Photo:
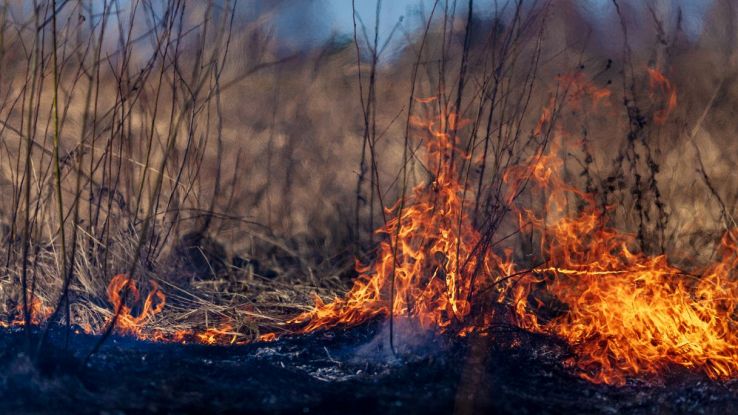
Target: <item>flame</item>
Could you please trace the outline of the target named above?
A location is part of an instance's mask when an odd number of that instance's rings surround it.
[[[579,111],[583,109],[585,99],[595,109],[601,106],[608,106],[608,100],[612,94],[608,88],[604,87],[598,87],[592,82],[586,79],[583,72],[575,72],[577,73],[560,75],[556,77],[556,81],[557,85],[556,90],[549,99],[547,103],[542,110],[539,118],[533,130],[533,136],[541,136],[547,128],[554,120],[555,115],[560,105],[564,103],[572,110]],[[559,102],[556,97],[563,97],[563,102]]]
[[[415,117],[411,118],[412,125],[429,137],[425,142],[427,154],[425,166],[433,175],[429,182],[418,185],[407,199],[399,201],[387,212],[395,216],[376,232],[386,237],[379,245],[376,262],[367,265],[357,264],[356,269],[360,275],[346,295],[327,303],[315,296],[315,307],[288,322],[294,325],[302,325],[300,331],[306,332],[344,325],[356,325],[378,316],[390,315],[415,319],[423,329],[452,329],[459,333],[467,333],[492,317],[487,310],[476,310],[472,313],[473,303],[486,304],[485,299],[496,298],[500,295],[499,277],[509,271],[509,262],[493,254],[478,255],[485,242],[479,232],[472,224],[467,211],[472,191],[463,187],[452,158],[469,158],[455,146],[458,138],[451,134],[467,124],[454,113],[428,121]]]
[[[737,230],[731,230],[721,239],[721,259],[703,269],[687,273],[671,265],[665,255],[649,256],[637,251],[634,237],[608,227],[607,209],[598,209],[592,196],[566,184],[561,178],[562,159],[558,156],[558,146],[553,145],[549,153],[536,155],[527,166],[514,167],[506,172],[505,180],[513,191],[527,177],[548,197],[543,216],[515,205],[521,228],[530,226],[537,235],[545,265],[527,272],[513,290],[513,303],[521,326],[531,331],[553,334],[566,340],[577,354],[571,363],[582,377],[596,383],[622,385],[631,377],[656,379],[674,366],[701,371],[713,379],[729,379],[738,376],[738,338],[736,334],[738,282],[733,274],[738,264]],[[648,70],[651,90],[658,89],[667,97],[665,107],[654,114],[654,120],[661,125],[676,106],[676,91],[669,80],[656,70]],[[537,313],[545,304],[535,298],[534,286],[544,284],[546,292],[567,306],[565,311],[547,321],[541,321]],[[568,214],[568,201],[576,198],[585,206],[575,215]]]
[[[155,324],[156,318],[164,309],[167,297],[155,281],[151,281],[149,290],[141,302],[141,292],[136,281],[120,273],[112,278],[107,288],[108,299],[112,307],[112,313],[118,313],[114,329],[117,334],[132,336],[141,340],[165,342],[187,343],[191,342],[211,345],[244,343],[239,338],[239,334],[230,322],[222,322],[216,327],[207,327],[200,331],[192,329],[168,330],[159,327]],[[30,301],[31,324],[35,326],[43,323],[51,317],[53,309],[45,305],[40,298],[33,296]],[[22,305],[18,305],[10,322],[0,322],[0,327],[5,328],[25,325]],[[75,333],[100,334],[103,330],[105,325],[96,329],[86,322],[79,329],[75,329]],[[276,336],[267,334],[260,337],[262,341],[274,340]],[[112,316],[107,319],[108,324],[113,320]]]
[[[230,324],[224,323],[220,327],[214,328],[209,328],[204,332],[196,334],[196,336],[202,343],[212,345],[217,344],[222,342],[221,338],[230,338],[227,344],[233,344],[237,341],[238,333],[233,332],[233,328]]]
[[[657,94],[666,97],[664,107],[654,112],[653,117],[654,122],[658,125],[663,125],[666,121],[677,105],[677,92],[670,80],[665,77],[658,69],[652,68],[647,68],[647,72],[649,76],[649,96],[654,100]]]
[[[36,296],[31,296],[29,305],[30,321],[32,325],[39,325],[48,319],[53,312],[52,308],[44,304],[42,300]],[[25,326],[23,304],[18,304],[15,309],[14,316],[11,322],[0,321],[0,327],[4,328]]]
[[[593,197],[562,180],[564,131],[555,131],[557,139],[535,153],[527,162],[507,169],[502,176],[506,189],[501,198],[516,216],[520,232],[535,234],[540,265],[531,268],[514,262],[511,249],[491,250],[491,239],[471,223],[469,209],[475,193],[464,185],[458,161],[471,158],[458,148],[456,133],[468,123],[452,112],[430,120],[411,116],[411,125],[422,134],[429,180],[419,185],[386,212],[393,217],[376,233],[384,236],[374,262],[356,265],[359,276],[345,296],[327,302],[315,295],[314,307],[287,322],[299,333],[360,324],[376,317],[401,317],[415,320],[421,328],[465,336],[474,333],[486,334],[500,306],[510,307],[520,328],[560,337],[569,343],[576,356],[565,363],[590,382],[621,385],[631,378],[658,379],[674,366],[703,373],[713,379],[738,378],[738,281],[734,271],[738,266],[738,230],[727,231],[721,240],[719,260],[700,269],[687,272],[673,266],[665,255],[648,255],[638,251],[634,236],[608,226],[608,208],[598,207]],[[111,280],[107,295],[117,314],[116,331],[149,340],[219,344],[236,344],[239,336],[230,321],[201,331],[181,330],[170,333],[149,325],[164,308],[167,298],[154,281],[143,301],[135,280],[119,274]],[[563,102],[551,97],[533,131],[536,136],[553,122],[559,104],[566,103],[582,109],[584,98],[607,107],[611,91],[596,87],[578,74],[558,78],[568,93]],[[651,98],[658,92],[665,97],[665,105],[653,115],[656,124],[664,123],[677,104],[676,89],[660,71],[648,69]],[[540,209],[519,206],[517,197],[531,182],[530,191],[540,193],[548,201]],[[35,297],[31,304],[35,325],[50,314]],[[550,317],[542,292],[565,305]],[[260,342],[277,339],[276,332],[259,335]],[[433,104],[434,97],[418,99],[420,104]]]
[[[471,226],[464,202],[471,192],[463,186],[449,161],[456,152],[456,137],[448,136],[443,120],[459,120],[453,115],[426,124],[415,118],[414,125],[424,127],[432,139],[426,144],[428,171],[438,173],[429,183],[415,188],[411,196],[388,211],[395,216],[377,232],[386,235],[374,263],[356,266],[360,275],[346,295],[327,303],[316,297],[314,308],[290,321],[304,332],[344,325],[355,325],[379,315],[412,316],[424,326],[465,335],[476,330],[482,332],[493,316],[477,309],[483,292],[493,292],[498,302],[511,302],[521,328],[554,335],[566,340],[577,354],[570,363],[582,377],[593,382],[621,385],[630,377],[656,378],[674,366],[699,371],[716,380],[738,377],[737,282],[733,272],[738,264],[737,231],[728,231],[721,241],[722,259],[701,270],[687,273],[671,265],[665,255],[649,256],[637,251],[634,237],[606,226],[608,209],[598,209],[593,197],[564,182],[560,177],[561,162],[556,144],[534,155],[528,163],[508,169],[503,178],[509,189],[505,200],[518,217],[521,232],[531,229],[536,233],[543,265],[524,271],[511,261],[509,249],[503,256],[476,250],[482,239],[480,233]],[[649,70],[651,90],[659,89],[666,98],[665,107],[654,114],[656,123],[663,123],[676,105],[676,89],[659,71]],[[544,217],[515,204],[516,195],[529,180],[548,197]],[[575,104],[587,95],[596,104],[610,97],[609,92],[586,84],[580,76],[560,78],[575,92],[566,102]],[[536,288],[541,286],[567,307],[548,321],[538,316],[545,303],[536,296]],[[554,116],[554,101],[550,101],[533,131],[538,135]],[[570,215],[569,200],[578,199],[584,207]],[[519,275],[514,284],[508,276]]]
[[[278,337],[276,333],[265,333],[260,335],[257,339],[258,341],[263,342],[268,342],[275,341]]]
[[[548,104],[544,107],[533,131],[533,136],[540,136],[544,131],[545,126],[551,122],[555,108],[556,102],[554,98],[550,98]]]
[[[518,285],[514,301],[521,326],[529,330],[553,334],[564,339],[573,346],[577,356],[574,362],[582,377],[597,383],[622,384],[631,376],[654,377],[674,366],[700,370],[714,379],[728,379],[738,375],[738,337],[735,333],[738,283],[730,273],[738,264],[735,230],[723,236],[721,260],[696,273],[687,273],[671,265],[665,255],[647,256],[634,250],[635,241],[632,235],[624,234],[607,227],[605,212],[599,212],[592,198],[585,194],[577,193],[587,204],[575,218],[563,214],[564,207],[556,203],[574,190],[560,180],[552,162],[554,172],[547,176],[531,175],[540,189],[551,192],[547,211],[561,216],[548,224],[529,210],[524,210],[521,216],[540,236],[540,249],[546,260],[546,266],[537,268],[522,278],[530,283]],[[569,307],[566,312],[548,321],[540,322],[529,300],[534,282],[544,282],[547,291]]]
[[[489,244],[472,224],[467,207],[474,196],[473,191],[463,185],[457,163],[451,163],[454,157],[469,158],[455,146],[459,138],[450,134],[469,123],[452,113],[427,121],[418,117],[411,117],[411,124],[431,139],[425,140],[427,170],[434,174],[429,183],[416,186],[407,201],[400,200],[387,212],[395,216],[376,232],[387,237],[380,243],[376,262],[366,265],[356,264],[359,275],[353,286],[343,298],[335,298],[327,304],[316,295],[314,308],[287,322],[301,327],[300,331],[305,332],[345,325],[356,325],[380,315],[409,317],[418,321],[423,328],[452,329],[461,335],[483,330],[494,317],[492,308],[486,311],[480,306],[472,313],[473,304],[483,304],[487,301],[502,302],[511,283],[508,276],[517,272],[508,249],[502,257],[483,247]],[[523,186],[529,174],[544,182],[554,174],[553,164],[558,161],[541,153],[533,164],[523,167],[510,169],[505,174],[505,181],[515,182],[507,199],[510,204],[518,189]],[[593,93],[598,103],[610,94],[586,83],[580,75],[558,79],[574,92],[571,100],[580,100],[584,94]],[[539,134],[546,123],[551,122],[556,102],[552,97],[535,129]]]
[[[608,105],[608,100],[612,95],[612,91],[606,87],[598,87],[591,81],[587,79],[584,72],[579,71],[574,73],[559,75],[556,79],[558,84],[558,88],[562,91],[569,107],[574,110],[581,110],[585,100],[591,101],[592,106],[595,107],[602,105]]]
[[[140,307],[141,311],[136,315],[132,315],[132,307],[123,302],[125,290],[128,290],[127,300],[134,304],[140,300],[140,293],[136,282],[121,274],[112,278],[108,286],[108,294],[109,300],[113,307],[113,311],[119,310],[115,328],[119,334],[130,335],[142,340],[183,343],[193,342],[210,345],[223,344],[236,344],[239,336],[230,323],[224,322],[216,327],[208,327],[201,331],[189,329],[182,329],[169,332],[158,328],[150,324],[157,314],[162,312],[166,304],[166,296],[155,281],[150,281],[150,289]]]
[[[140,300],[140,293],[135,281],[122,274],[113,277],[110,282],[107,291],[109,300],[113,307],[114,312],[117,312],[116,327],[122,334],[129,334],[141,338],[146,338],[145,334],[143,329],[147,322],[162,311],[166,303],[166,297],[155,281],[151,281],[151,288],[143,302],[139,315],[132,315],[132,307],[127,304],[125,300],[129,300],[134,303]]]

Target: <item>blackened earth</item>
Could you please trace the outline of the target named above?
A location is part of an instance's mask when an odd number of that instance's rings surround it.
[[[0,332],[0,413],[373,413],[422,414],[445,413],[623,413],[646,414],[669,413],[738,413],[738,382],[715,382],[697,374],[677,373],[657,385],[653,382],[633,382],[623,387],[596,385],[580,379],[561,364],[567,357],[566,348],[553,339],[509,330],[484,338],[426,340],[408,350],[387,351],[387,341],[377,339],[378,323],[355,328],[281,339],[274,342],[229,347],[151,343],[113,336],[85,365],[85,358],[99,338],[81,334],[65,335],[62,329],[51,330],[49,345],[34,359],[29,358],[27,338],[20,329]]]

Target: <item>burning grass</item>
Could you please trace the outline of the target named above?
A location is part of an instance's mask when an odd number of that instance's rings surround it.
[[[315,309],[290,321],[305,324],[303,331],[358,324],[376,315],[417,319],[422,326],[464,335],[474,331],[484,334],[495,319],[493,303],[514,303],[520,327],[536,332],[553,334],[569,342],[577,354],[570,362],[581,376],[593,382],[623,385],[628,377],[658,377],[674,365],[704,372],[713,379],[731,379],[738,375],[738,339],[735,335],[738,282],[733,275],[738,259],[735,230],[724,235],[718,261],[690,274],[671,265],[665,255],[649,256],[634,250],[635,238],[608,227],[608,207],[598,208],[594,197],[561,181],[560,143],[552,143],[546,154],[535,154],[528,163],[508,169],[505,174],[510,209],[518,214],[520,233],[532,228],[538,239],[541,265],[530,268],[513,262],[509,252],[502,258],[484,247],[480,233],[471,227],[464,198],[472,198],[453,162],[458,156],[453,133],[458,130],[456,114],[449,114],[427,124],[415,123],[426,128],[429,171],[437,173],[430,184],[416,188],[412,197],[391,210],[396,216],[380,231],[389,237],[381,246],[377,262],[357,270],[362,274],[348,294],[329,303],[317,301]],[[651,85],[661,85],[669,102],[653,113],[654,122],[661,125],[676,102],[676,94],[667,78],[650,68]],[[548,200],[544,207],[545,216],[518,204],[517,197],[528,182]],[[540,283],[545,287],[541,290],[566,306],[560,315],[542,321],[535,311],[546,307],[532,290]],[[611,94],[592,88],[574,88],[574,92],[589,91],[594,104]],[[571,199],[583,206],[569,214]],[[539,126],[550,118],[551,109],[545,111]],[[565,130],[557,136],[566,141]]]
[[[492,19],[485,41],[475,41],[471,10],[462,35],[445,26],[454,18],[444,15],[440,42],[432,42],[431,16],[423,33],[396,63],[412,68],[408,100],[382,131],[377,130],[377,75],[391,77],[378,67],[378,44],[368,45],[370,82],[365,93],[365,57],[356,41],[364,135],[355,195],[326,186],[318,193],[295,183],[301,153],[270,136],[267,156],[249,155],[267,161],[266,189],[276,168],[270,165],[277,148],[287,160],[283,200],[271,201],[275,189],[254,191],[253,207],[266,225],[251,219],[251,209],[231,215],[248,197],[238,195],[240,146],[231,181],[226,185],[221,165],[226,157],[223,124],[228,121],[220,86],[226,52],[231,45],[230,28],[208,36],[203,28],[197,55],[181,57],[184,3],[172,0],[158,24],[162,37],[140,77],[159,71],[159,82],[124,78],[134,72],[125,58],[106,77],[119,80],[116,90],[98,75],[86,75],[88,92],[78,146],[60,159],[59,83],[68,83],[56,59],[46,61],[38,28],[26,70],[32,93],[21,95],[24,111],[7,113],[8,122],[20,118],[23,144],[7,154],[15,162],[12,227],[4,244],[8,282],[5,327],[65,324],[87,334],[116,334],[154,342],[236,345],[332,330],[347,330],[378,320],[387,320],[388,345],[395,354],[399,331],[462,338],[491,338],[501,326],[563,340],[574,353],[559,364],[591,383],[625,386],[631,378],[659,384],[675,367],[723,381],[738,378],[737,286],[738,234],[728,206],[708,175],[694,136],[719,96],[716,90],[689,134],[685,135],[674,70],[660,71],[669,65],[636,58],[624,32],[622,63],[593,56],[589,61],[606,62],[601,70],[589,70],[583,62],[556,75],[544,74],[539,62],[550,55],[545,46],[551,8],[517,4],[513,18]],[[700,179],[720,207],[725,230],[712,259],[700,262],[691,253],[679,254],[678,232],[664,192],[660,144],[691,141],[697,152]],[[37,149],[39,100],[46,97],[44,64],[54,68],[52,152]],[[290,226],[310,219],[285,219],[300,207],[315,201],[332,221],[313,225],[322,230],[300,240]],[[448,91],[446,35],[463,37],[463,49],[448,62],[458,63],[457,84]],[[251,242],[238,251],[219,245],[211,235],[223,232]],[[100,54],[107,31],[94,24],[88,31],[101,37],[86,46]],[[117,90],[109,112],[100,93]],[[211,161],[213,179],[202,180],[205,160]],[[403,112],[407,116],[404,134],[394,123]],[[355,196],[354,218],[342,209]],[[284,222],[272,217],[272,207],[279,203]],[[310,195],[297,201],[287,198],[294,190]],[[31,198],[31,190],[48,188],[46,196]],[[213,4],[208,3],[205,22],[214,20]],[[429,80],[417,81],[421,68],[429,69]],[[312,118],[297,118],[299,132]],[[344,264],[357,256],[353,273]],[[618,19],[627,20],[615,0]],[[38,9],[34,16],[37,25],[44,21]],[[46,11],[56,20],[52,1]],[[131,37],[120,40],[127,52]],[[387,166],[400,167],[395,177]],[[343,155],[338,145],[329,153]],[[100,60],[84,55],[81,62]],[[105,2],[106,11],[118,4]]]
[[[733,230],[722,238],[720,259],[701,270],[686,272],[670,264],[666,255],[649,256],[637,251],[635,237],[608,227],[608,207],[600,208],[593,197],[562,181],[560,149],[565,147],[566,131],[559,131],[555,142],[542,147],[528,162],[507,169],[504,176],[507,206],[518,216],[519,233],[533,232],[539,243],[540,264],[532,267],[516,263],[509,248],[495,247],[471,223],[468,199],[474,198],[462,179],[460,166],[471,157],[459,149],[457,133],[466,126],[454,113],[428,120],[412,120],[426,147],[426,168],[434,173],[432,182],[417,186],[406,200],[402,199],[386,212],[393,217],[377,233],[384,236],[374,262],[355,266],[359,275],[348,293],[327,303],[316,296],[314,308],[290,319],[239,305],[233,308],[253,324],[253,335],[244,338],[237,318],[209,303],[205,304],[219,322],[202,330],[180,329],[155,320],[168,301],[158,284],[152,282],[144,297],[134,280],[118,274],[108,285],[108,297],[114,312],[105,324],[115,324],[115,331],[145,340],[213,344],[245,343],[253,339],[273,340],[279,332],[262,332],[259,327],[284,327],[282,332],[293,334],[360,325],[379,316],[416,321],[420,330],[487,336],[489,328],[504,321],[500,306],[514,308],[517,318],[512,323],[528,331],[551,334],[567,341],[576,353],[567,363],[582,377],[592,382],[622,385],[632,376],[656,380],[674,365],[703,372],[713,379],[733,379],[738,373],[738,339],[735,334],[738,283],[731,274],[738,264],[738,248]],[[525,185],[548,200],[539,213],[518,203]],[[611,94],[590,88],[579,88],[571,99],[591,99],[597,104]],[[564,308],[546,319],[540,316],[546,312],[545,295],[563,304]],[[41,304],[34,302],[34,323],[40,322]],[[662,123],[663,108],[654,113],[654,122]],[[650,71],[652,77],[669,86],[669,80]],[[676,100],[667,86],[668,107]],[[582,83],[580,76],[564,81]],[[256,304],[266,305],[262,293]],[[572,200],[581,208],[570,210]],[[578,94],[589,90],[589,98]]]
[[[327,303],[316,296],[314,308],[290,319],[243,306],[242,300],[228,313],[228,306],[217,305],[190,294],[215,320],[200,331],[165,321],[160,316],[169,300],[154,279],[144,294],[134,279],[119,274],[112,278],[106,291],[112,310],[102,327],[82,326],[89,334],[111,325],[116,332],[145,340],[213,344],[245,343],[254,339],[273,340],[277,332],[261,333],[263,326],[287,326],[286,333],[301,333],[362,324],[380,315],[391,320],[405,317],[417,322],[422,330],[484,335],[498,318],[499,303],[513,307],[521,329],[552,334],[569,342],[577,355],[569,362],[582,377],[596,383],[623,384],[629,376],[657,377],[673,365],[703,371],[713,379],[729,379],[738,375],[738,338],[734,334],[738,284],[732,276],[738,260],[735,232],[727,232],[722,241],[722,258],[693,275],[672,266],[665,255],[650,256],[634,251],[635,238],[608,227],[608,207],[598,208],[594,197],[560,180],[562,163],[557,153],[565,144],[557,142],[546,145],[526,163],[508,168],[504,175],[509,209],[517,214],[520,234],[531,230],[537,235],[542,264],[530,268],[516,263],[509,248],[498,249],[473,226],[469,214],[472,191],[463,183],[462,164],[472,156],[459,149],[457,133],[466,126],[453,112],[427,121],[417,118],[412,121],[426,147],[426,169],[433,174],[431,183],[418,185],[410,196],[386,211],[393,217],[377,233],[384,236],[373,263],[355,266],[359,276],[346,294]],[[595,105],[611,96],[607,90],[578,87],[582,77],[561,78],[574,92],[567,100],[591,99]],[[677,99],[666,77],[650,69],[651,86],[660,85],[668,99],[666,107],[653,113],[654,122],[661,124]],[[529,184],[546,198],[545,216],[518,204],[518,197]],[[565,304],[565,309],[551,319],[540,319],[537,311],[547,306],[538,298],[542,292]],[[39,324],[52,313],[38,298],[32,298],[31,323]],[[550,122],[554,109],[546,108],[535,130],[540,134],[544,124]],[[247,317],[253,333],[245,338],[238,317]],[[572,215],[569,205],[572,197],[581,206]],[[185,315],[194,309],[185,303],[177,307]],[[263,290],[255,304],[266,308]],[[557,140],[566,140],[566,132],[558,131]],[[18,316],[11,324],[23,324]],[[435,102],[424,98],[424,105]]]

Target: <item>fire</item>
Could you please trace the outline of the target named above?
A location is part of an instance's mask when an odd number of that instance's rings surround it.
[[[136,281],[122,274],[113,277],[107,287],[107,293],[113,315],[107,319],[107,324],[113,321],[113,317],[117,311],[114,330],[117,334],[131,336],[143,340],[165,342],[188,343],[198,343],[212,345],[244,343],[239,338],[239,334],[230,322],[222,322],[216,327],[207,327],[200,331],[192,329],[166,330],[155,325],[156,316],[163,311],[166,304],[166,296],[159,286],[155,281],[151,281],[148,292],[142,301],[142,294]],[[42,324],[52,316],[53,309],[45,304],[39,297],[33,296],[30,300],[30,308],[31,324],[35,326]],[[13,327],[20,327],[24,325],[23,306],[19,304],[12,315],[12,320],[8,322],[0,322],[0,327],[6,328]],[[75,329],[76,334],[82,331],[88,334],[99,334],[103,331],[104,327],[93,328],[89,323],[84,323],[79,329]],[[261,336],[259,340],[266,341],[272,340],[277,337],[270,333]]]
[[[413,116],[410,122],[424,134],[427,170],[435,174],[428,183],[417,186],[406,201],[401,200],[387,212],[395,216],[376,232],[387,237],[380,244],[376,262],[368,265],[356,264],[359,276],[347,294],[328,303],[316,297],[314,309],[296,317],[287,323],[302,325],[301,331],[306,332],[343,325],[356,325],[379,315],[408,317],[416,320],[425,328],[452,329],[463,335],[473,331],[482,331],[494,317],[492,310],[485,310],[479,304],[504,301],[511,282],[508,276],[515,273],[517,268],[510,259],[509,249],[501,256],[485,248],[487,244],[469,219],[468,202],[474,198],[473,190],[464,186],[458,166],[451,161],[455,158],[469,158],[457,146],[458,137],[453,134],[467,123],[453,113],[428,121]],[[578,75],[558,78],[564,89],[572,92],[567,101],[577,103],[590,94],[597,105],[611,95],[608,90],[595,87]],[[518,171],[532,174],[540,180],[547,180],[555,171],[545,161],[555,162],[552,158],[540,155],[535,163]],[[557,103],[552,97],[534,129],[534,134],[539,134],[553,119]],[[521,175],[507,199],[511,203],[517,191],[528,180]],[[512,168],[505,176],[509,180],[515,173]],[[421,103],[433,102],[426,98]]]
[[[658,125],[664,124],[677,105],[677,92],[670,80],[657,69],[653,68],[648,68],[647,70],[649,77],[649,94],[652,99],[656,99],[656,95],[659,94],[666,98],[664,107],[656,111],[653,116],[654,122]]]
[[[233,332],[233,327],[229,324],[226,323],[216,328],[209,328],[205,331],[201,333],[196,334],[197,339],[202,343],[212,345],[216,344],[221,343],[224,338],[230,339],[226,342],[229,344],[234,344],[238,337],[238,333]]]
[[[737,231],[731,230],[722,237],[720,260],[697,271],[686,272],[671,265],[665,255],[649,256],[637,251],[634,237],[608,227],[607,209],[599,209],[592,196],[566,184],[560,177],[561,161],[554,145],[548,155],[536,155],[530,165],[511,169],[505,178],[512,189],[517,189],[519,181],[528,176],[535,185],[535,189],[548,197],[545,218],[529,209],[515,207],[522,228],[529,225],[537,235],[545,265],[527,273],[515,287],[513,297],[520,325],[528,330],[553,334],[566,340],[577,353],[572,362],[581,376],[593,382],[622,385],[630,377],[656,378],[675,366],[704,372],[713,379],[728,379],[738,376],[737,294],[738,282],[733,274],[738,264]],[[676,90],[668,79],[655,69],[648,69],[650,92],[659,89],[666,98],[665,107],[654,114],[655,123],[662,124],[676,105]],[[542,304],[532,305],[533,286],[543,283],[545,290],[567,306],[566,311],[548,321],[540,321],[536,312]],[[569,199],[579,199],[584,207],[573,215],[567,213]]]
[[[147,338],[144,334],[144,327],[149,320],[162,311],[166,303],[166,297],[163,292],[159,290],[158,284],[154,281],[151,282],[151,288],[142,305],[139,315],[132,315],[132,307],[125,303],[129,300],[134,303],[140,300],[140,293],[135,281],[121,274],[112,277],[107,290],[109,300],[113,307],[114,312],[117,312],[116,327],[121,333],[133,335],[142,338]]]
[[[155,281],[150,281],[150,289],[142,303],[138,315],[133,315],[133,307],[125,303],[129,302],[134,304],[140,301],[141,297],[137,282],[121,274],[112,278],[108,286],[108,298],[113,308],[113,313],[118,310],[118,316],[115,322],[117,332],[126,335],[130,335],[143,340],[183,343],[192,342],[210,345],[223,344],[236,344],[239,335],[230,323],[225,322],[216,327],[208,327],[201,331],[188,329],[171,331],[166,331],[150,324],[157,314],[162,312],[166,304],[166,296]],[[93,330],[85,330],[89,333]],[[128,290],[127,298],[125,291]]]
[[[533,130],[533,136],[539,136],[544,134],[547,127],[554,121],[555,113],[560,106],[556,96],[557,95],[563,96],[564,100],[569,108],[573,110],[579,111],[584,108],[583,101],[587,100],[591,107],[595,108],[608,105],[608,99],[612,96],[612,92],[606,87],[598,87],[592,82],[587,80],[583,72],[578,72],[571,74],[560,75],[556,77],[557,85],[556,92],[549,98],[547,103],[542,110],[539,118]]]
[[[44,304],[41,299],[34,295],[30,297],[29,311],[31,324],[38,325],[47,320],[53,312],[52,308]],[[23,304],[18,304],[15,309],[14,318],[9,323],[5,322],[0,322],[0,327],[6,328],[23,326],[25,324],[24,315]]]
[[[459,149],[457,134],[467,123],[452,112],[430,120],[410,118],[425,147],[425,166],[431,177],[386,211],[392,217],[377,233],[384,236],[374,262],[355,265],[360,275],[346,294],[327,302],[316,296],[314,307],[286,322],[298,333],[360,324],[376,317],[411,319],[424,329],[465,336],[475,332],[485,335],[501,306],[513,311],[516,325],[529,331],[554,335],[568,342],[576,355],[566,364],[590,382],[621,385],[633,377],[657,379],[675,366],[704,373],[712,379],[738,378],[738,280],[734,272],[738,266],[738,230],[727,231],[721,240],[719,260],[700,269],[686,272],[671,264],[665,255],[651,255],[639,252],[634,236],[609,227],[608,208],[599,208],[593,196],[562,180],[565,131],[555,130],[556,140],[538,149],[527,162],[507,169],[502,177],[507,190],[500,197],[515,216],[521,234],[534,234],[537,247],[538,265],[514,263],[511,249],[492,250],[491,238],[473,225],[469,211],[475,192],[464,184],[461,165],[472,156]],[[231,321],[201,331],[185,330],[166,332],[150,325],[166,306],[166,296],[154,280],[143,300],[135,280],[119,274],[112,279],[106,292],[115,313],[115,331],[147,340],[217,344],[241,343]],[[537,136],[554,123],[560,103],[582,108],[585,98],[592,108],[609,105],[610,91],[587,82],[581,74],[559,77],[560,86],[570,94],[563,100],[550,99],[532,132]],[[656,124],[664,123],[677,104],[676,88],[661,72],[648,68],[649,92],[653,100],[657,93],[665,98],[665,105],[652,114]],[[519,206],[517,196],[527,188],[549,202],[539,208]],[[35,297],[31,304],[34,325],[46,319],[51,311]],[[541,293],[566,305],[552,314]],[[260,334],[258,341],[274,341],[277,333]],[[434,97],[417,100],[422,104],[434,104]],[[12,322],[22,324],[22,317]]]
[[[346,296],[327,303],[316,297],[314,309],[298,316],[287,323],[302,326],[301,331],[306,332],[343,325],[355,325],[380,315],[414,318],[423,328],[453,329],[460,332],[474,323],[469,319],[481,317],[476,313],[472,314],[472,297],[483,303],[491,294],[496,297],[495,276],[499,275],[505,261],[493,255],[476,255],[483,239],[469,219],[465,203],[464,188],[450,159],[468,157],[456,147],[457,137],[451,134],[463,126],[463,122],[453,113],[429,122],[416,118],[412,119],[413,125],[432,139],[425,141],[427,150],[426,167],[436,175],[428,182],[415,187],[407,200],[399,202],[387,212],[394,215],[377,233],[387,236],[379,245],[376,262],[368,265],[357,264],[356,268],[360,275]],[[467,189],[466,199],[470,197],[471,191]]]
[[[470,223],[463,196],[470,197],[449,160],[459,155],[455,138],[443,122],[459,122],[454,114],[426,124],[416,121],[432,139],[426,143],[428,170],[437,173],[429,183],[415,188],[411,196],[388,211],[395,216],[377,232],[386,235],[374,263],[356,266],[360,276],[346,295],[327,303],[316,297],[314,309],[291,320],[304,332],[344,325],[355,325],[379,315],[407,316],[416,319],[424,326],[465,335],[473,331],[483,332],[493,316],[488,312],[475,310],[480,302],[489,301],[492,297],[481,298],[480,293],[493,293],[498,302],[512,302],[520,326],[531,331],[547,333],[566,339],[577,355],[570,363],[582,377],[593,382],[621,385],[630,377],[656,377],[675,366],[701,371],[716,380],[738,377],[737,284],[733,271],[738,264],[737,231],[728,232],[722,240],[722,259],[698,272],[687,273],[671,265],[665,255],[649,256],[637,251],[634,238],[607,226],[607,209],[598,209],[593,197],[560,180],[561,160],[554,145],[547,153],[539,152],[525,165],[512,167],[503,176],[509,191],[505,199],[518,216],[521,231],[533,230],[537,234],[543,265],[528,270],[511,262],[509,251],[503,256],[477,250],[482,236]],[[651,93],[658,89],[666,98],[666,105],[654,113],[654,121],[661,125],[676,106],[676,89],[659,71],[648,70]],[[514,203],[515,196],[529,180],[548,196],[545,218]],[[610,91],[590,86],[578,76],[561,78],[574,92],[566,101],[573,104],[588,96],[595,105],[610,98]],[[536,287],[541,287],[567,306],[565,310],[545,322],[539,315],[544,302],[536,298]],[[555,103],[547,105],[533,132],[538,135],[553,120]],[[581,200],[583,207],[573,214],[567,213],[571,198]],[[513,284],[508,276],[519,276]]]
[[[701,370],[714,379],[728,379],[738,375],[738,337],[735,330],[738,283],[730,272],[738,265],[737,232],[728,232],[723,238],[721,260],[696,273],[687,273],[671,265],[664,255],[647,256],[634,250],[635,238],[607,227],[605,212],[599,212],[591,198],[579,193],[587,205],[575,218],[564,215],[562,206],[555,203],[573,191],[553,173],[542,180],[540,175],[532,175],[540,190],[547,190],[551,196],[547,210],[561,216],[548,224],[529,210],[520,215],[536,229],[540,239],[540,249],[546,260],[546,266],[534,270],[522,278],[529,284],[518,284],[514,299],[521,326],[529,330],[553,334],[567,340],[576,352],[574,363],[582,377],[597,383],[623,384],[629,376],[654,377],[675,366]],[[546,290],[568,306],[568,311],[548,321],[540,321],[529,301],[533,281],[545,283]]]

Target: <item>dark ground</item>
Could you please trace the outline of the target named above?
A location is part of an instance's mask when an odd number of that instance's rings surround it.
[[[696,375],[682,374],[659,387],[637,382],[621,388],[590,384],[567,372],[559,363],[566,354],[565,348],[550,338],[513,332],[498,334],[504,341],[479,338],[452,342],[443,339],[425,340],[424,350],[398,358],[383,352],[377,339],[378,324],[351,329],[279,340],[275,342],[229,347],[148,343],[125,338],[112,338],[83,368],[82,361],[98,339],[94,336],[72,335],[69,340],[69,352],[63,352],[64,336],[59,329],[51,335],[51,347],[42,353],[41,363],[35,365],[22,353],[25,337],[19,329],[0,333],[0,413],[377,413],[420,414],[461,412],[526,413],[736,413],[738,409],[738,382],[717,383]]]

